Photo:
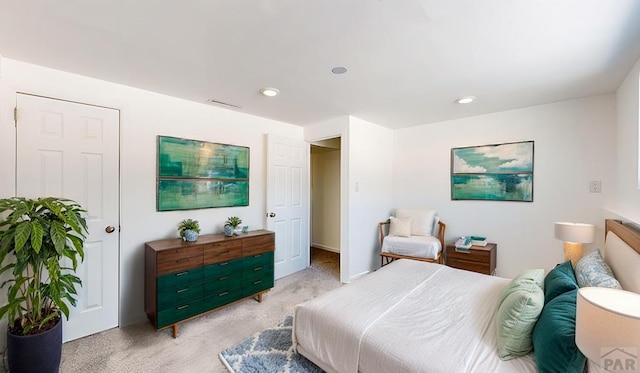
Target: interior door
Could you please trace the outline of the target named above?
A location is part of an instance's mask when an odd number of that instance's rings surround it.
[[[83,286],[78,290],[77,307],[71,308],[69,320],[63,319],[63,340],[68,341],[118,326],[119,240],[119,111],[112,109],[22,94],[17,95],[18,120],[17,125],[16,186],[17,196],[33,198],[51,196],[68,198],[77,201],[87,212],[88,236],[85,243],[85,257],[77,271]]]
[[[267,229],[275,232],[276,245],[275,254],[275,279],[280,278],[303,269],[309,265],[309,144],[301,140],[273,136],[267,134],[267,163],[268,167],[267,184]]]

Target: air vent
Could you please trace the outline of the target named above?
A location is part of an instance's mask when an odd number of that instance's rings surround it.
[[[207,102],[208,103],[214,105],[222,106],[224,107],[236,109],[241,109],[241,107],[233,104],[227,103],[220,101],[212,99],[208,99]]]

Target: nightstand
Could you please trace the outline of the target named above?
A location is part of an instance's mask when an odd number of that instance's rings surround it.
[[[493,243],[487,243],[487,245],[483,247],[479,246],[473,246],[466,252],[455,251],[455,245],[451,244],[446,245],[446,249],[445,264],[450,267],[477,272],[479,273],[495,275],[497,248],[497,244]]]

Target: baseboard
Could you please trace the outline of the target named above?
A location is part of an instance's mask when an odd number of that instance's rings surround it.
[[[323,244],[312,243],[311,246],[312,247],[328,251],[336,253],[340,253],[340,249],[338,248],[334,248],[329,246],[321,245]]]
[[[367,271],[351,276],[350,280],[348,281],[350,282],[354,281],[370,273],[372,271]]]

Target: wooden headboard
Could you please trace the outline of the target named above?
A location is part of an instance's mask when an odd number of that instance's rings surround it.
[[[605,222],[605,236],[611,231],[613,232],[630,246],[637,252],[640,254],[640,231],[628,224],[623,223],[617,220],[607,219]]]
[[[604,254],[605,260],[624,289],[640,294],[640,231],[629,224],[625,224],[619,221],[613,220],[605,220],[605,247]]]

